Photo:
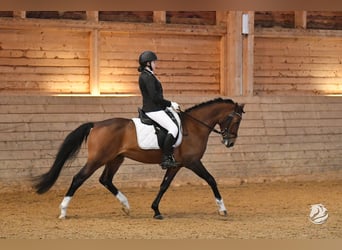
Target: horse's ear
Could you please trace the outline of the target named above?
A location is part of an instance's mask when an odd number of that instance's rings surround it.
[[[238,105],[241,111],[241,113],[245,113],[244,108],[245,104],[244,103],[239,105]]]
[[[245,103],[241,104],[242,112],[245,113],[244,108],[245,104],[243,104]]]

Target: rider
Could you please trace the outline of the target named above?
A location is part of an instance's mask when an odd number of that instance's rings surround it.
[[[156,65],[157,57],[155,53],[151,51],[143,51],[139,57],[139,65],[138,71],[141,72],[139,78],[139,87],[142,95],[143,101],[143,105],[142,109],[148,117],[155,121],[161,126],[167,130],[167,134],[161,148],[163,152],[162,161],[160,164],[163,169],[180,166],[175,160],[173,154],[173,146],[176,141],[176,139],[178,132],[178,128],[177,126],[166,113],[165,110],[167,107],[171,107],[177,111],[178,111],[180,107],[176,102],[172,102],[163,98],[163,89],[161,83],[155,75],[154,72]]]

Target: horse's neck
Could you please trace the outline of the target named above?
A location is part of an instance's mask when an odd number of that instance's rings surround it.
[[[210,127],[214,127],[218,122],[220,118],[221,114],[220,110],[219,108],[207,107],[195,111],[191,114],[190,114],[198,120],[207,125]]]

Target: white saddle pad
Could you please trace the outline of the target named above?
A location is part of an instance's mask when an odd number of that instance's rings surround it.
[[[153,125],[148,125],[141,123],[140,119],[138,118],[132,118],[136,128],[137,139],[139,147],[142,149],[160,149],[159,145],[158,144],[157,135],[155,134],[155,130]],[[174,147],[176,147],[180,145],[182,141],[182,130],[180,127],[179,131],[179,135],[175,144],[174,143]],[[174,115],[179,125],[180,124],[181,124],[179,116],[175,111],[170,109],[171,111]]]

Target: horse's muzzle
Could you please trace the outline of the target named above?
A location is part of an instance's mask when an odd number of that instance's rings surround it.
[[[235,138],[233,139],[223,139],[222,142],[227,148],[232,147],[234,146],[235,142]]]

